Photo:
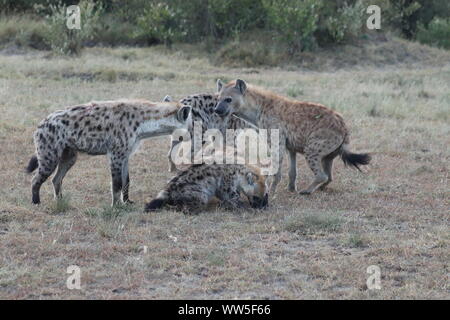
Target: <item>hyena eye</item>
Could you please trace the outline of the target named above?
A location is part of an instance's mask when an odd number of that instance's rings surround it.
[[[232,98],[226,98],[224,101],[227,103],[231,103],[232,102]]]

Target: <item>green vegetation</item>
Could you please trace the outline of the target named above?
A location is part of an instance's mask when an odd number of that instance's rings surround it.
[[[217,53],[218,60],[231,64],[237,59],[253,62],[245,64],[252,66],[277,64],[287,56],[292,56],[304,51],[310,51],[336,44],[356,43],[371,34],[376,34],[381,31],[366,30],[367,7],[372,4],[380,5],[382,17],[382,33],[393,32],[406,38],[445,48],[449,47],[450,21],[450,3],[445,0],[342,0],[338,1],[312,0],[206,0],[159,0],[99,1],[85,0],[77,1],[82,13],[81,30],[69,30],[66,26],[66,8],[74,1],[62,0],[50,0],[24,1],[0,0],[1,9],[0,30],[0,45],[14,44],[18,47],[29,47],[48,50],[61,54],[79,54],[83,47],[96,45],[111,46],[129,45],[134,46],[146,46],[155,44],[192,43],[206,44],[206,51]],[[242,43],[248,47],[241,50]],[[285,55],[280,58],[279,50]],[[248,45],[249,39],[254,42]]]
[[[343,221],[340,217],[335,215],[331,213],[309,213],[304,215],[300,215],[296,214],[286,217],[284,223],[284,230],[291,232],[296,232],[305,235],[322,232],[326,233],[331,232],[338,232]]]
[[[427,26],[423,25],[419,26],[419,30],[417,35],[417,39],[421,42],[427,44],[447,49],[450,49],[450,18],[445,19],[441,18],[435,18]]]
[[[65,195],[57,199],[50,205],[50,210],[52,214],[56,214],[63,213],[67,211],[71,208],[70,203],[70,197],[69,195]]]

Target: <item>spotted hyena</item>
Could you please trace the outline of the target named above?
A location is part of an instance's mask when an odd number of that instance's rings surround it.
[[[281,165],[286,148],[290,157],[289,181],[288,188],[291,192],[296,190],[296,156],[298,152],[304,154],[309,167],[313,171],[315,178],[309,187],[300,193],[305,194],[310,194],[320,187],[322,189],[332,181],[332,166],[334,158],[339,155],[345,163],[359,169],[358,165],[365,165],[369,163],[371,158],[369,154],[357,154],[349,151],[349,132],[342,116],[336,112],[320,104],[293,100],[263,89],[253,86],[249,86],[242,80],[238,79],[225,85],[218,79],[219,100],[215,110],[222,116],[228,113],[233,112],[263,129],[279,129],[279,169],[273,180],[270,192],[274,192],[281,178]]]
[[[214,110],[218,100],[218,94],[205,93],[203,94],[198,94],[190,95],[180,100],[179,102],[184,105],[188,105],[192,107],[192,118],[193,122],[200,122],[202,126],[202,134],[204,135],[207,130],[212,129],[218,129],[224,138],[226,137],[226,129],[232,129],[237,132],[241,129],[258,129],[254,125],[230,113],[223,116],[218,115]],[[176,145],[183,141],[173,139],[171,143],[171,147],[168,154],[169,166],[169,172],[176,171],[176,166],[172,160],[172,152]],[[194,127],[192,126],[189,131],[190,138],[194,137]],[[166,96],[163,100],[167,102],[171,101],[171,96]],[[194,144],[191,144],[191,151],[194,152]]]
[[[257,167],[241,165],[219,164],[201,164],[192,166],[186,170],[180,172],[168,182],[167,186],[159,193],[157,197],[146,205],[145,211],[154,211],[167,205],[172,206],[185,213],[195,213],[205,209],[214,198],[219,198],[221,206],[227,209],[235,210],[244,207],[241,198],[241,194],[245,195],[253,208],[265,208],[268,203],[268,195],[266,189],[265,178]]]
[[[180,128],[189,128],[191,119],[190,107],[179,103],[164,102],[154,103],[143,100],[121,100],[117,101],[92,102],[72,107],[51,114],[40,123],[34,135],[36,153],[30,160],[27,170],[30,173],[38,169],[32,181],[32,203],[37,204],[41,202],[39,193],[41,186],[58,166],[58,169],[52,181],[53,183],[55,197],[60,197],[62,180],[70,168],[75,164],[78,152],[82,152],[92,155],[107,155],[110,163],[112,179],[112,196],[113,204],[119,202],[122,194],[122,201],[129,202],[129,184],[128,161],[130,156],[136,149],[142,139],[162,135],[171,134],[173,130]]]

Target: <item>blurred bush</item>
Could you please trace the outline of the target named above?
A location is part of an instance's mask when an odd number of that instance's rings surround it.
[[[51,48],[46,44],[45,39],[47,32],[46,25],[44,21],[37,19],[33,16],[25,15],[20,16],[16,15],[12,16],[7,16],[3,14],[0,17],[0,45],[11,44],[11,43],[18,47],[30,47],[35,49],[46,50]]]
[[[57,2],[48,6],[34,6],[37,12],[49,10],[49,14],[45,15],[46,22],[47,22],[44,40],[55,53],[72,55],[76,55],[80,53],[83,46],[88,45],[90,41],[94,40],[96,32],[98,32],[100,28],[100,18],[103,12],[103,8],[101,4],[88,0],[83,0],[79,2],[79,5],[82,18],[82,25],[80,29],[69,29],[66,24],[67,22],[67,6],[61,2]]]
[[[417,36],[417,40],[423,43],[447,49],[450,49],[450,18],[446,19],[440,18],[435,18],[426,26],[423,24],[419,25],[418,30]]]
[[[273,27],[282,38],[290,47],[291,53],[297,51],[310,50],[314,48],[316,44],[316,40],[314,34],[318,27],[319,13],[323,5],[323,1],[309,0],[264,0],[263,2],[269,18],[269,26]]]
[[[6,21],[0,21],[0,44],[11,42],[25,46],[29,44],[34,47],[47,48],[66,54],[78,54],[83,46],[92,45],[105,45],[109,46],[126,45],[150,45],[160,43],[170,45],[175,42],[194,43],[205,42],[207,50],[218,52],[224,57],[245,57],[248,61],[253,54],[256,61],[261,61],[263,55],[270,51],[266,46],[275,44],[283,48],[289,56],[301,51],[314,51],[317,47],[345,43],[351,43],[366,36],[365,22],[368,17],[366,10],[369,5],[374,4],[380,6],[382,14],[382,32],[391,31],[407,38],[445,47],[446,27],[450,11],[450,1],[446,0],[235,0],[96,0],[83,0],[79,1],[67,0],[0,0],[1,18]],[[81,20],[82,26],[81,30],[67,30],[65,22],[65,7],[78,2],[81,7],[82,15]],[[270,41],[240,48],[241,40],[252,41],[246,35],[253,35],[258,33],[272,36]],[[34,23],[28,23],[21,18],[27,16]],[[22,25],[15,25],[11,22],[15,20]],[[261,52],[250,52],[259,48]],[[434,40],[427,42],[427,36]]]
[[[161,3],[152,3],[143,9],[143,13],[137,19],[137,26],[135,35],[138,37],[142,37],[147,39],[148,44],[163,43],[169,45],[175,41],[180,41],[185,34],[179,26],[178,18],[180,17],[179,10],[172,7],[165,3],[159,2]]]

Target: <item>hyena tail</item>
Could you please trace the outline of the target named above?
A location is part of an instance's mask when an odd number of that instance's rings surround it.
[[[343,161],[346,166],[351,166],[361,171],[361,170],[358,165],[367,165],[370,163],[371,159],[371,155],[367,153],[363,153],[359,154],[350,152],[347,148],[347,145],[344,144],[341,148],[341,154],[340,154]]]
[[[33,155],[29,161],[28,165],[25,169],[28,174],[32,173],[33,171],[37,169],[39,164],[38,163],[38,159],[36,155]]]
[[[159,193],[157,197],[145,205],[145,212],[157,211],[157,210],[162,208],[163,207],[167,204],[168,200],[167,192],[165,191],[163,191]]]

